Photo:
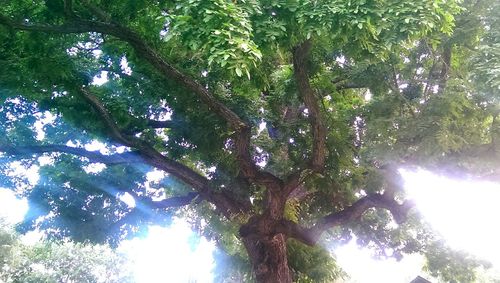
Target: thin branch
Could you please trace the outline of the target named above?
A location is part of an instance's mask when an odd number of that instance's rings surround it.
[[[399,86],[397,75],[396,68],[393,64],[392,66],[392,84],[390,83],[388,83],[389,88],[395,93],[401,96],[402,96],[400,89],[400,84]]]
[[[150,46],[144,40],[140,35],[125,27],[114,23],[109,23],[76,19],[69,23],[58,26],[17,22],[5,16],[0,14],[0,24],[5,25],[17,30],[33,31],[51,33],[59,33],[63,34],[76,33],[97,32],[114,36],[130,44],[140,56],[152,65],[163,75],[167,78],[175,81],[184,87],[196,93],[201,100],[213,111],[226,120],[234,130],[247,127],[249,126],[236,114],[226,106],[220,102],[202,85],[188,76],[184,74],[168,63]],[[92,12],[96,13],[97,10]]]
[[[423,93],[423,98],[427,101],[429,98],[429,92],[431,89],[431,83],[433,79],[434,70],[435,70],[437,64],[436,63],[436,59],[437,58],[433,57],[433,62],[429,71],[427,78],[425,82],[425,87]]]
[[[369,87],[364,83],[354,82],[339,82],[334,84],[337,91],[338,90],[353,89],[365,88]]]
[[[113,228],[118,229],[129,222],[133,222],[136,221],[136,216],[139,215],[143,220],[145,216],[143,212],[146,212],[147,217],[155,215],[154,210],[164,210],[170,208],[177,208],[182,207],[188,205],[192,203],[199,198],[199,194],[195,192],[189,193],[183,196],[176,196],[172,197],[159,201],[153,201],[147,197],[138,196],[135,192],[131,191],[125,191],[130,194],[134,197],[136,204],[130,211],[117,221],[115,221],[112,225]]]
[[[127,152],[119,154],[108,155],[104,155],[94,151],[88,151],[82,148],[71,147],[64,145],[44,145],[22,146],[0,146],[0,152],[19,157],[31,157],[36,154],[57,152],[62,153],[66,153],[88,158],[91,162],[100,163],[111,165],[118,164],[140,163],[144,161],[136,152]]]
[[[149,63],[162,75],[166,78],[177,82],[182,86],[196,94],[212,111],[224,119],[235,132],[237,158],[241,164],[243,176],[258,183],[265,184],[273,184],[274,188],[281,180],[268,172],[260,172],[250,156],[250,136],[251,128],[236,114],[226,106],[217,100],[206,88],[196,81],[181,72],[167,62],[149,45],[135,32],[125,27],[115,23],[107,23],[95,21],[79,20],[75,20],[69,24],[65,24],[57,26],[41,25],[37,25],[25,23],[18,23],[0,14],[0,24],[6,25],[14,29],[20,30],[33,31],[52,33],[74,33],[97,32],[114,36],[130,44],[141,58],[145,60]],[[116,129],[116,124],[109,116],[95,101],[88,93],[85,89],[81,91],[88,102],[93,105],[95,109],[101,116],[109,128],[111,134],[114,139],[122,143],[131,147],[140,148],[141,154],[145,154],[156,160],[157,166],[164,163],[158,161],[164,157],[150,147],[146,146],[140,141],[131,137],[125,137],[120,131]],[[195,182],[191,180],[191,185],[201,186],[199,180]],[[181,177],[185,178],[186,167],[182,171]]]
[[[73,9],[73,1],[71,0],[64,0],[64,13],[67,18],[74,18],[75,16]]]
[[[170,129],[175,127],[179,128],[179,122],[175,122],[171,120],[166,121],[148,120],[147,121],[147,127],[154,129]],[[148,128],[136,126],[133,126],[123,130],[122,133],[125,135],[133,135],[141,132],[147,129]]]
[[[113,22],[111,15],[98,8],[91,3],[87,0],[80,0],[91,12],[94,16],[96,16],[98,20],[105,22]]]
[[[450,71],[451,64],[452,50],[452,44],[450,43],[446,43],[444,47],[443,53],[442,56],[442,64],[441,71],[439,76],[439,80],[438,93],[440,94],[444,93],[447,83]]]

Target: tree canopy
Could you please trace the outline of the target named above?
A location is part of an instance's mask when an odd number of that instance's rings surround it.
[[[317,246],[319,242],[339,244],[355,237],[359,244],[373,248],[379,255],[398,257],[414,252],[428,253],[430,268],[442,266],[435,272],[450,280],[459,276],[443,267],[450,265],[433,257],[438,251],[436,238],[424,225],[404,191],[398,168],[423,168],[444,174],[499,180],[500,120],[499,3],[483,1],[319,0],[150,1],[56,0],[35,1],[15,0],[0,6],[0,116],[1,186],[11,188],[30,199],[30,214],[19,230],[42,229],[51,237],[114,243],[141,232],[148,223],[169,223],[173,216],[185,217],[205,236],[214,240],[234,268],[228,274],[259,282],[328,282],[342,274],[329,254]],[[39,169],[40,179],[31,183],[18,174],[16,167]],[[307,258],[307,264],[298,263],[297,258]]]
[[[40,242],[32,245],[24,244],[20,238],[9,225],[5,225],[0,218],[0,244],[2,248],[0,254],[0,281],[7,283],[32,283],[73,282],[104,283],[102,282],[118,283],[133,282],[131,269],[127,265],[127,258],[116,252],[108,246],[77,243],[71,242],[57,243],[53,241]]]

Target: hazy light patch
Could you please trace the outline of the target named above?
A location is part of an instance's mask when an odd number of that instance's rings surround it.
[[[335,254],[340,265],[348,274],[351,278],[346,282],[353,283],[378,282],[393,283],[409,282],[414,279],[417,275],[422,275],[421,267],[423,266],[423,258],[419,255],[406,256],[399,262],[392,258],[381,260],[374,259],[370,254],[371,252],[367,249],[359,248],[353,239],[349,244],[340,247],[335,250]]]
[[[372,98],[372,93],[369,91],[371,90],[367,90],[365,93],[364,97],[366,101],[370,101]]]
[[[158,201],[162,200],[166,198],[166,195],[164,190],[158,190],[157,188],[153,187],[152,188],[152,184],[157,184],[167,176],[169,175],[164,172],[156,169],[154,169],[154,170],[147,173],[146,174],[146,180],[145,184],[146,190],[146,194],[151,196],[152,200],[154,201]]]
[[[80,144],[77,140],[76,144],[74,141],[70,140],[67,142],[66,141],[66,146],[71,147],[78,147]]]
[[[0,218],[5,220],[8,224],[14,224],[22,221],[24,217],[28,210],[28,203],[27,199],[23,198],[21,199],[17,198],[11,190],[3,188],[0,188],[0,207],[3,209],[0,209]]]
[[[106,165],[102,163],[92,163],[88,165],[83,167],[83,170],[88,174],[96,174],[102,172],[106,167]]]
[[[165,172],[155,169],[154,170],[147,173],[146,172],[146,177],[147,181],[152,182],[158,182],[162,180],[166,176]]]
[[[435,85],[433,86],[432,87],[432,91],[434,94],[438,93],[439,87],[439,85]]]
[[[125,56],[121,58],[120,62],[120,66],[123,73],[130,76],[132,74],[132,70],[129,66],[127,58]]]
[[[256,165],[260,167],[260,168],[264,168],[267,164],[267,160],[263,159],[265,160],[258,161],[257,160]]]
[[[23,244],[30,245],[34,245],[40,242],[44,239],[44,233],[38,230],[33,230],[35,231],[30,231],[25,234],[21,236],[21,240]]]
[[[108,83],[108,71],[101,71],[101,73],[100,74],[93,77],[92,84],[93,85],[99,86],[105,84],[107,81]]]
[[[203,238],[199,238],[184,221],[178,219],[174,221],[173,225],[167,228],[156,226],[149,227],[148,236],[144,239],[135,238],[131,240],[123,242],[120,249],[126,252],[130,258],[134,260],[134,271],[136,282],[140,283],[181,282],[212,282],[213,275],[212,270],[214,266],[213,254],[214,244]]]
[[[126,148],[127,150],[128,148],[124,146],[120,146],[115,148],[116,153],[122,154],[121,153],[125,152]]]
[[[39,140],[43,140],[45,137],[45,133],[44,129],[45,125],[52,124],[56,120],[57,116],[48,111],[44,111],[46,112],[34,114],[37,119],[37,120],[34,124],[34,128],[37,135],[36,134],[36,139]]]
[[[122,194],[117,197],[128,206],[132,208],[132,207],[136,207],[136,202],[133,196],[130,194],[126,192]]]
[[[107,149],[105,144],[100,142],[96,140],[91,141],[93,142],[84,145],[85,150],[90,151],[98,151],[103,154],[108,154],[109,152],[109,150]]]
[[[38,161],[40,166],[50,165],[54,164],[54,158],[50,156],[41,156],[37,159]]]
[[[500,268],[500,253],[496,247],[500,238],[500,231],[497,224],[500,213],[500,207],[498,203],[500,199],[500,184],[485,182],[476,182],[465,180],[454,180],[439,176],[423,170],[414,171],[400,170],[405,180],[405,187],[410,197],[416,201],[417,207],[426,220],[447,240],[451,247],[458,249],[463,249],[477,256],[492,262],[496,268]]]
[[[344,67],[346,62],[346,58],[343,56],[339,56],[335,58],[335,60],[340,67]]]
[[[93,55],[95,58],[99,58],[103,53],[102,50],[96,49],[97,50],[92,50]]]
[[[259,127],[257,131],[258,135],[259,134],[266,129],[267,125],[267,123],[263,121],[259,124]]]
[[[39,166],[35,165],[33,165],[27,168],[23,166],[22,166],[21,162],[17,161],[11,163],[10,168],[11,172],[8,172],[8,176],[15,177],[23,178],[28,180],[29,184],[32,186],[38,183],[39,178],[38,169],[39,171]]]
[[[171,120],[171,117],[173,113],[170,109],[166,109],[168,110],[159,114],[159,119],[157,120],[162,121],[167,121]]]

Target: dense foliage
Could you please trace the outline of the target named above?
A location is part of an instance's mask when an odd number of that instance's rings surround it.
[[[59,243],[51,242],[40,242],[33,245],[24,244],[18,235],[8,225],[0,224],[0,280],[5,283],[18,282],[28,283],[77,282],[86,282],[90,283],[103,282],[134,282],[126,257],[117,253],[107,246],[76,243],[72,242]]]
[[[442,250],[433,234],[422,224],[410,200],[406,199],[398,169],[423,167],[439,173],[499,180],[500,122],[499,114],[500,60],[500,4],[477,1],[324,0],[162,1],[47,0],[43,1],[14,0],[0,7],[0,117],[1,186],[15,189],[30,200],[30,215],[20,230],[40,229],[55,238],[68,237],[114,244],[139,232],[149,223],[168,223],[173,215],[184,217],[222,249],[221,258],[232,263],[234,277],[263,282],[313,282],[330,281],[342,274],[329,254],[315,246],[318,242],[339,244],[356,236],[358,244],[370,247],[381,256],[400,256],[416,252],[428,253],[431,271],[433,263],[446,271],[434,273],[453,280],[446,270],[453,262],[437,260],[435,256]],[[40,180],[28,182],[16,168],[39,170]],[[468,265],[458,264],[463,272],[473,275]],[[297,258],[308,259],[302,265]]]

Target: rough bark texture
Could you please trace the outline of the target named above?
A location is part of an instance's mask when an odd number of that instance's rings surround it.
[[[256,281],[264,283],[288,282],[292,282],[291,272],[288,266],[286,243],[286,238],[283,234],[279,234],[272,236],[261,236],[254,234],[252,234],[242,239],[250,259]]]
[[[294,238],[306,244],[314,245],[324,231],[333,227],[345,224],[360,218],[365,211],[372,208],[381,208],[389,210],[398,222],[404,220],[406,213],[414,204],[407,202],[399,203],[389,194],[373,194],[361,198],[342,210],[333,212],[306,227],[284,219],[284,209],[288,196],[296,190],[310,174],[323,172],[328,151],[326,144],[327,128],[320,106],[319,98],[310,84],[307,65],[312,42],[308,40],[296,46],[292,51],[294,74],[300,98],[307,109],[312,138],[312,147],[307,168],[298,168],[282,179],[258,167],[253,159],[251,142],[252,134],[252,126],[221,102],[205,87],[167,62],[155,48],[131,28],[116,23],[103,11],[91,5],[89,1],[81,0],[98,21],[78,18],[72,11],[71,1],[65,1],[65,12],[68,16],[67,22],[58,26],[19,22],[0,14],[0,24],[15,30],[61,34],[96,32],[111,36],[129,44],[135,50],[137,57],[148,63],[165,78],[194,93],[205,106],[227,122],[228,127],[232,132],[233,150],[239,169],[239,180],[265,188],[266,197],[262,210],[258,209],[253,210],[249,201],[241,201],[229,190],[217,191],[209,179],[177,160],[173,160],[150,144],[133,134],[136,130],[127,132],[119,127],[112,114],[92,91],[92,87],[83,87],[75,91],[94,110],[108,130],[109,138],[132,149],[132,152],[107,156],[80,148],[72,148],[62,145],[53,145],[14,147],[10,145],[0,145],[0,151],[9,155],[26,156],[48,152],[59,152],[85,157],[94,162],[102,162],[109,165],[143,162],[168,173],[192,187],[194,191],[184,196],[178,196],[159,202],[154,202],[143,199],[143,203],[156,208],[176,207],[203,200],[211,203],[217,211],[231,221],[237,215],[246,213],[250,218],[248,222],[242,225],[239,232],[251,262],[256,281],[269,283],[284,282],[292,282],[292,275],[288,266],[286,242],[287,238]],[[176,127],[174,122],[149,121],[148,125],[153,128]],[[449,57],[445,54],[442,77],[446,77],[449,67]],[[338,88],[360,87],[345,82]]]

